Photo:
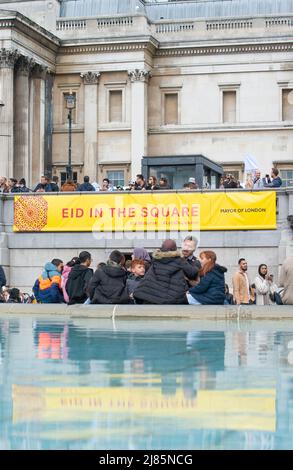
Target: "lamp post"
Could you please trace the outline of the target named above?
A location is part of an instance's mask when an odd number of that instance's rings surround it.
[[[70,93],[65,96],[66,102],[66,107],[68,110],[69,132],[69,136],[68,157],[68,164],[66,168],[66,175],[67,179],[72,179],[72,110],[75,109],[76,101],[75,95],[70,91]]]

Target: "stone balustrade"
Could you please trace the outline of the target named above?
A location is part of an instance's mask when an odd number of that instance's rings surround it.
[[[277,26],[293,26],[293,17],[283,17],[279,18],[272,18],[266,19],[265,24],[266,22],[266,28],[269,28]]]
[[[253,26],[253,20],[226,20],[224,21],[207,21],[206,23],[206,27],[207,31],[214,30],[218,30],[245,29],[252,28]]]
[[[185,22],[173,22],[169,23],[162,23],[156,24],[156,33],[164,33],[183,32],[193,30],[195,29],[195,24],[192,22],[187,23]]]
[[[107,18],[97,19],[97,25],[99,29],[104,28],[110,28],[114,27],[116,28],[128,26],[130,27],[133,26],[133,17],[129,16],[124,16],[126,17],[121,17]]]
[[[58,20],[56,23],[56,30],[59,31],[69,31],[82,30],[86,30],[87,25],[87,21],[85,20]]]
[[[226,32],[229,37],[243,35],[244,30],[250,36],[259,36],[261,30],[263,36],[270,36],[272,28],[279,34],[286,34],[288,29],[290,31],[293,24],[293,15],[277,17],[237,18],[227,18],[203,20],[204,19],[192,20],[170,20],[162,19],[151,23],[145,16],[141,15],[116,15],[112,17],[89,18],[77,19],[58,19],[56,23],[56,31],[60,37],[65,39],[72,37],[78,32],[79,36],[88,37],[97,36],[105,37],[114,35],[129,36],[139,34],[144,35],[151,34],[160,40],[176,39],[183,34],[187,34],[190,39],[198,39],[207,40],[213,38],[217,35],[222,38]]]

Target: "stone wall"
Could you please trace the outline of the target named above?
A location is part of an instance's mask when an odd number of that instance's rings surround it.
[[[1,197],[0,204],[0,222],[1,226],[0,243],[0,261],[6,272],[9,286],[18,286],[26,291],[30,290],[36,278],[40,273],[44,264],[56,256],[66,262],[83,250],[88,250],[92,253],[94,269],[100,261],[105,261],[112,250],[117,249],[130,254],[135,246],[143,246],[151,252],[160,246],[163,235],[152,232],[146,234],[142,233],[99,233],[13,233],[13,197]],[[243,256],[247,259],[249,267],[249,275],[253,279],[260,263],[267,263],[270,271],[274,274],[277,280],[279,268],[286,257],[293,254],[293,234],[287,219],[288,214],[293,214],[293,191],[281,190],[278,193],[278,213],[277,218],[278,226],[277,230],[249,231],[206,231],[195,234],[199,240],[198,252],[204,249],[213,249],[217,254],[219,263],[224,265],[229,269],[225,279],[231,286],[231,277],[237,266],[238,259]],[[171,233],[170,238],[176,239],[179,246],[186,233]]]

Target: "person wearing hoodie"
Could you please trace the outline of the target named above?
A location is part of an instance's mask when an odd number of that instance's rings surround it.
[[[33,287],[33,292],[37,301],[40,303],[64,303],[64,299],[62,294],[61,285],[61,275],[63,268],[63,261],[59,259],[53,259],[52,262],[46,263],[44,270],[41,275],[36,281]]]
[[[66,290],[66,286],[68,279],[70,273],[74,265],[80,262],[78,257],[73,257],[64,267],[63,271],[62,272],[62,279],[61,286],[63,294],[64,299],[67,304],[69,302],[69,298]]]
[[[136,303],[155,304],[187,304],[186,293],[188,289],[188,285],[186,279],[195,279],[199,270],[197,266],[192,266],[181,256],[181,252],[177,248],[176,241],[168,239],[164,241],[160,249],[154,252],[152,263],[150,268],[139,285],[135,290],[134,295]]]
[[[200,280],[198,284],[189,289],[187,296],[188,303],[194,305],[220,305],[224,304],[225,296],[225,280],[224,273],[228,271],[226,268],[216,264],[216,254],[212,251],[202,251],[199,256],[202,267],[199,274]]]
[[[127,304],[129,298],[126,285],[127,273],[124,268],[125,258],[123,254],[118,250],[114,250],[110,255],[106,265],[99,267],[96,271],[89,284],[88,293],[92,304]]]
[[[84,183],[79,186],[76,190],[76,191],[85,192],[90,192],[95,191],[95,189],[92,184],[90,184],[89,180],[89,176],[84,176]]]
[[[68,305],[78,304],[82,304],[88,299],[87,292],[87,288],[90,281],[93,275],[93,271],[90,267],[92,260],[91,255],[88,251],[84,251],[79,254],[78,260],[70,272],[66,286],[66,289],[69,299]]]

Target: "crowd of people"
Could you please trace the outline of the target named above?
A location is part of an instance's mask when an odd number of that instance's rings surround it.
[[[251,190],[255,189],[278,188],[282,186],[282,180],[279,175],[279,170],[276,168],[271,168],[271,175],[267,174],[262,178],[260,170],[256,170],[252,173],[247,174],[246,184],[242,185],[239,180],[238,182],[232,174],[225,174],[220,180],[219,189],[251,189]]]
[[[142,174],[138,174],[135,180],[131,180],[127,186],[114,186],[108,178],[104,178],[101,186],[96,182],[90,182],[89,176],[84,176],[84,181],[81,185],[69,178],[59,188],[59,179],[56,175],[51,178],[47,176],[42,176],[40,181],[33,190],[27,187],[25,179],[21,178],[19,181],[14,178],[7,179],[6,177],[0,177],[0,193],[57,192],[88,192],[99,191],[103,192],[114,191],[143,191],[166,190],[174,189],[167,178],[163,176],[158,180],[155,176],[151,176],[146,180]],[[272,168],[270,177],[267,173],[263,178],[260,171],[256,170],[253,176],[249,174],[245,186],[236,180],[232,174],[225,174],[220,180],[218,189],[256,189],[277,188],[282,186],[282,182],[277,168]],[[190,177],[187,182],[183,184],[182,190],[196,190],[201,187],[194,177]],[[204,189],[210,189],[210,183],[204,182]]]
[[[124,254],[117,250],[112,251],[106,263],[99,263],[95,271],[91,268],[92,256],[88,251],[83,251],[64,265],[63,260],[56,258],[45,264],[44,269],[33,285],[33,295],[23,294],[17,288],[5,289],[6,282],[4,270],[0,268],[0,279],[2,290],[0,301],[17,303],[24,302],[81,304],[166,304],[217,305],[230,304],[245,305],[254,304],[259,305],[286,304],[293,305],[293,257],[288,258],[282,266],[278,286],[274,281],[274,276],[270,274],[266,264],[261,264],[252,282],[248,275],[247,261],[242,257],[238,262],[238,269],[232,276],[233,291],[231,295],[225,280],[227,268],[217,263],[216,252],[209,250],[201,251],[198,259],[195,255],[197,244],[196,238],[190,235],[183,240],[182,249],[178,249],[176,242],[171,239],[165,240],[159,249],[150,254],[143,248],[135,248],[131,260],[126,260]]]

